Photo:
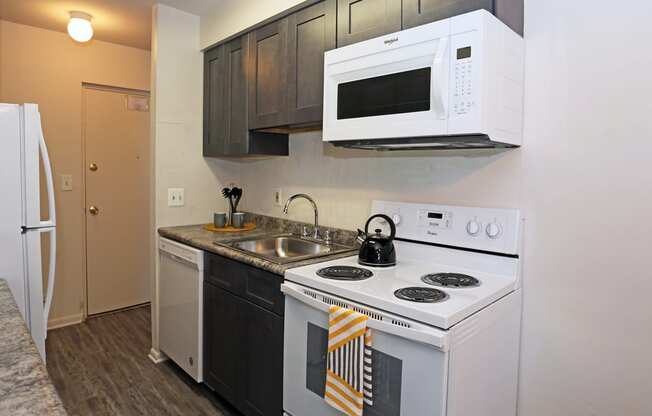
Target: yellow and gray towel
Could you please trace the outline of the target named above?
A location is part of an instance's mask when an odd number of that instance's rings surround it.
[[[371,347],[372,339],[371,332],[367,325],[367,316],[349,309],[331,305],[329,317],[328,353],[327,362],[327,372],[325,394],[325,400],[328,404],[349,416],[362,416],[364,403],[372,406],[372,383]]]

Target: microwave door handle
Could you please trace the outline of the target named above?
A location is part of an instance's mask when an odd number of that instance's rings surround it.
[[[432,101],[434,109],[439,119],[447,119],[447,109],[445,103],[444,94],[446,93],[446,89],[448,78],[448,74],[445,70],[447,65],[448,37],[442,37],[439,41],[432,67],[432,82],[433,86],[432,91]]]

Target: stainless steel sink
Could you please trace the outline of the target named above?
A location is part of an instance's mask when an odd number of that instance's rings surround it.
[[[340,253],[352,250],[355,248],[336,244],[329,244],[315,240],[296,236],[289,234],[282,234],[284,235],[264,236],[232,241],[227,243],[219,243],[230,247],[265,259],[280,264],[298,261],[311,258]]]

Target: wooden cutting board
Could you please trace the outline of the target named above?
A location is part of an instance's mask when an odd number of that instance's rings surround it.
[[[237,232],[250,231],[255,229],[256,227],[255,223],[245,223],[243,227],[237,228],[232,226],[228,226],[219,228],[214,226],[214,224],[204,224],[204,229],[214,232]]]

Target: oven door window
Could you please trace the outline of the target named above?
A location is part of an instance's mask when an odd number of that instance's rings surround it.
[[[373,405],[369,406],[365,404],[363,414],[367,416],[400,416],[402,368],[402,361],[383,352],[372,349],[372,383]],[[311,323],[307,323],[306,388],[320,397],[324,397],[326,374],[326,354],[328,342],[328,331]]]
[[[431,67],[418,69],[359,80],[342,83],[338,84],[337,99],[337,116],[338,120],[424,111],[429,111],[431,107]]]

